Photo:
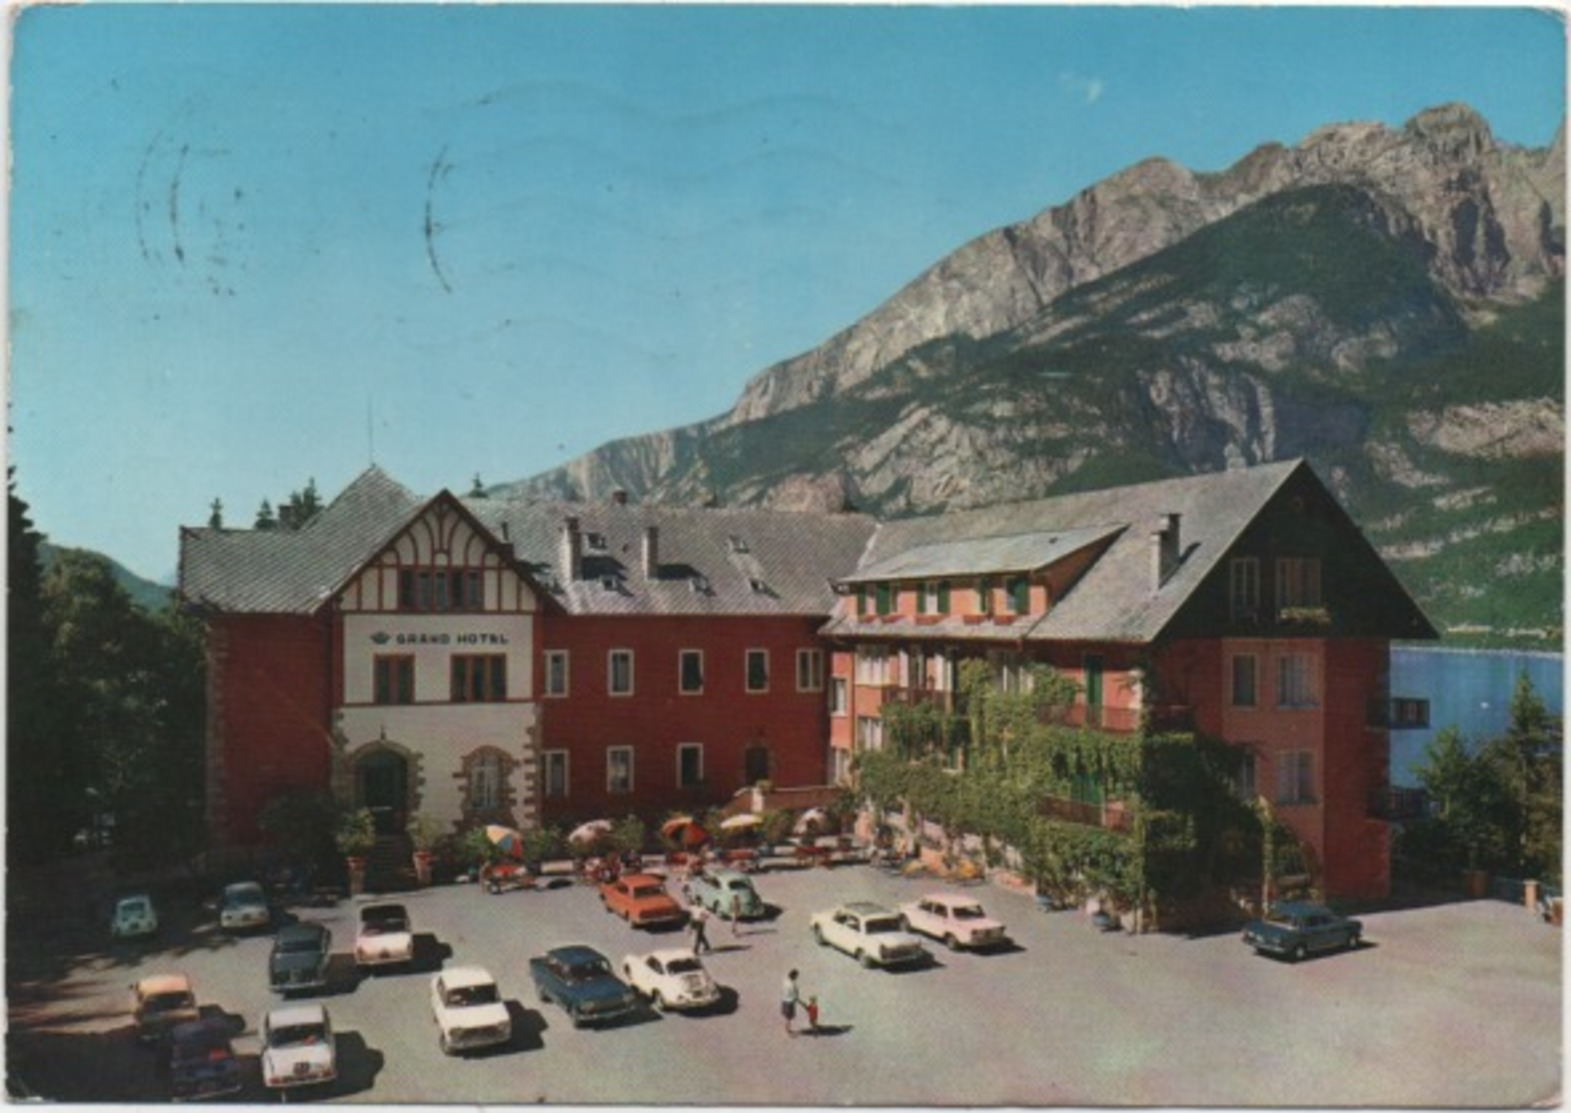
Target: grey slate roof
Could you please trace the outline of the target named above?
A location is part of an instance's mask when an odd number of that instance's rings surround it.
[[[243,613],[310,614],[332,597],[362,564],[385,546],[426,502],[373,466],[351,483],[301,530],[249,530],[189,528],[181,530],[180,594],[194,606]]]
[[[1074,586],[1045,615],[1019,619],[1009,626],[969,626],[955,618],[913,629],[924,639],[943,638],[1143,642],[1154,640],[1247,526],[1305,461],[1293,460],[1247,468],[885,523],[878,530],[861,569],[897,566],[903,553],[980,544],[983,550],[1004,538],[1044,534],[1117,536]],[[1151,535],[1172,513],[1180,514],[1181,560],[1160,588],[1153,591]],[[885,625],[859,623],[854,615],[834,618],[822,628],[827,635],[888,637],[895,632]]]
[[[464,506],[496,535],[512,542],[517,557],[571,614],[737,615],[827,616],[834,604],[833,580],[856,566],[877,524],[869,516],[741,509],[703,509],[632,503],[533,503],[483,499],[463,499]],[[571,579],[564,564],[562,530],[567,518],[576,518],[584,541],[581,577]],[[646,575],[643,553],[645,530],[651,526],[657,531],[657,575]]]
[[[692,615],[828,615],[835,599],[830,580],[855,566],[876,524],[865,515],[693,509],[651,505],[532,503],[482,499],[461,499],[462,505],[501,542],[511,542],[522,569],[570,613]],[[374,467],[363,473],[299,532],[188,528],[181,535],[180,588],[185,601],[195,606],[240,613],[310,614],[322,606],[429,504]],[[582,533],[603,539],[601,546],[584,545],[582,577],[571,579],[562,563],[561,526],[569,516],[578,518]],[[645,576],[642,554],[646,526],[658,529],[659,571],[655,577]]]
[[[1124,526],[1120,524],[1076,529],[1031,532],[998,537],[945,541],[919,545],[865,565],[841,579],[848,584],[954,576],[973,576],[1011,572],[1026,572],[1042,568],[1120,531]]]

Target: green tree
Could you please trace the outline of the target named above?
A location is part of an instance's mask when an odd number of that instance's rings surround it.
[[[264,498],[261,503],[255,519],[253,529],[267,531],[278,529],[278,523],[272,506],[269,500]]]
[[[69,850],[74,832],[89,823],[89,800],[85,794],[87,764],[75,734],[68,729],[68,701],[55,666],[43,596],[42,569],[39,553],[42,538],[33,527],[26,503],[16,494],[14,470],[8,485],[8,575],[6,709],[8,862],[13,865],[49,860]]]
[[[223,526],[223,505],[221,499],[215,498],[210,505],[210,515],[208,523],[209,528],[216,529],[221,529]]]

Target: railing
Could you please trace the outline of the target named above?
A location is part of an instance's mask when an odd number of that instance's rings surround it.
[[[1117,733],[1180,731],[1193,730],[1193,707],[1178,705],[1158,705],[1142,708],[1114,707],[1080,704],[1050,706],[1043,709],[1041,720],[1046,723],[1076,727],[1086,727]]]
[[[1101,804],[1060,797],[1043,797],[1040,804],[1043,817],[1075,824],[1098,827],[1123,834],[1130,834],[1133,830],[1133,819],[1121,801],[1111,801]]]
[[[1372,791],[1369,803],[1369,817],[1391,821],[1404,821],[1425,818],[1428,814],[1428,795],[1425,789],[1393,786],[1386,786]]]

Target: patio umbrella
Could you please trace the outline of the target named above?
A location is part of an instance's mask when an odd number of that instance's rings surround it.
[[[763,818],[755,813],[747,812],[729,817],[721,822],[720,828],[725,831],[737,831],[756,827],[762,824]]]
[[[667,820],[660,827],[662,836],[669,841],[678,843],[684,847],[690,849],[699,846],[708,841],[710,834],[690,815],[680,815]]]
[[[503,853],[514,858],[521,858],[523,853],[522,836],[517,830],[503,825],[491,824],[486,826],[485,831],[487,838]]]
[[[604,819],[596,819],[584,823],[573,829],[568,836],[568,842],[573,843],[592,842],[596,837],[610,832],[613,828],[612,821]]]

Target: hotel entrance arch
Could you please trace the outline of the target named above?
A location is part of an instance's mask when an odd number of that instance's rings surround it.
[[[355,767],[355,798],[357,806],[367,808],[374,818],[378,835],[401,834],[407,822],[409,810],[409,763],[404,756],[388,748],[374,748],[357,759]]]

